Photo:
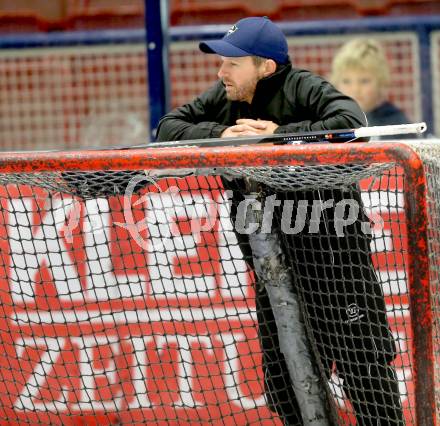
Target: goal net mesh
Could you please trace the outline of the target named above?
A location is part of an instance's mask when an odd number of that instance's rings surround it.
[[[172,160],[167,170],[103,170],[0,173],[0,423],[5,424],[180,424],[268,425],[301,424],[301,406],[288,348],[277,315],[289,308],[289,303],[272,304],[267,287],[288,276],[309,343],[307,355],[320,381],[329,417],[340,425],[416,424],[414,352],[410,305],[410,291],[408,241],[414,230],[406,228],[405,169],[394,163],[345,164],[342,160],[336,165],[327,164],[260,167],[230,167],[223,161],[216,168],[174,169]],[[436,141],[408,142],[422,160],[427,183],[428,233],[436,406],[440,408],[440,302],[439,298],[440,254],[440,144]],[[260,260],[252,245],[252,233],[274,235],[279,252],[269,253],[265,260],[280,262],[277,277],[255,269]],[[256,223],[249,220],[249,210],[262,220]]]

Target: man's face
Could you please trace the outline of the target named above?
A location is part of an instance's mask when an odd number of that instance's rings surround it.
[[[379,105],[383,101],[384,97],[383,91],[376,76],[372,72],[355,68],[349,69],[342,72],[338,79],[337,87],[340,91],[356,100],[364,112],[369,112]]]
[[[254,62],[251,56],[246,56],[244,57],[221,57],[222,63],[218,72],[218,76],[223,82],[225,86],[227,98],[232,101],[246,101],[250,104],[254,95],[257,83],[263,76],[264,63],[257,67]]]

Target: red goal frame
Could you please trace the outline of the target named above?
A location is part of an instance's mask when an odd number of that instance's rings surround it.
[[[433,314],[431,294],[428,236],[429,221],[427,199],[427,185],[423,162],[418,154],[407,144],[397,142],[371,143],[316,144],[293,146],[278,146],[268,145],[212,148],[160,148],[83,151],[0,153],[0,173],[22,173],[47,172],[55,170],[64,171],[133,170],[171,168],[194,168],[237,167],[326,165],[349,164],[393,163],[403,168],[405,177],[404,197],[406,221],[408,230],[408,264],[411,322],[413,333],[414,377],[417,425],[429,426],[438,424],[436,416],[436,386],[440,387],[439,383],[435,383],[435,367],[439,354],[434,354],[433,333]],[[0,411],[5,411],[6,407],[0,407]]]

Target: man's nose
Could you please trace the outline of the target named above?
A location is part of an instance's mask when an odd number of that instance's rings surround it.
[[[224,77],[226,73],[225,72],[224,67],[225,66],[221,65],[218,71],[217,75],[219,78],[223,78]]]

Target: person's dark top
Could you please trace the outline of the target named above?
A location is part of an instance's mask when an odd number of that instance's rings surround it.
[[[328,82],[322,78],[307,71],[293,68],[290,63],[286,65],[279,65],[275,73],[259,81],[251,105],[246,102],[231,101],[226,98],[226,92],[223,84],[220,80],[212,87],[191,102],[175,109],[161,119],[158,127],[157,140],[165,141],[213,138],[220,137],[223,131],[228,127],[236,124],[236,119],[243,118],[269,120],[280,125],[274,133],[289,133],[362,127],[366,125],[365,115],[355,101],[339,92]]]
[[[371,111],[366,114],[369,126],[378,126],[398,124],[404,124],[409,123],[408,119],[402,111],[390,102],[386,101]]]

